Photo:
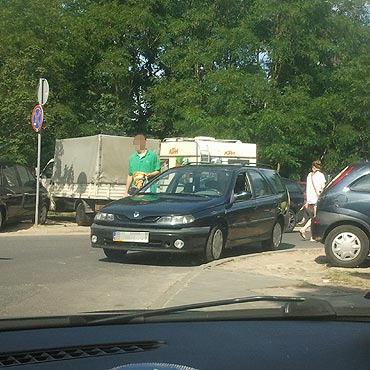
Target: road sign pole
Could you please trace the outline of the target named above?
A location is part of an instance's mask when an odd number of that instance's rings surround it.
[[[38,132],[38,148],[37,159],[36,178],[37,179],[36,186],[36,198],[35,217],[35,226],[38,226],[39,220],[39,200],[40,180],[40,167],[41,147],[41,134],[42,133]]]
[[[42,106],[46,103],[49,93],[49,86],[48,81],[44,78],[39,78],[38,95],[38,99],[39,105],[36,105],[33,110],[32,115],[31,123],[34,130],[38,135],[37,163],[36,174],[36,195],[35,218],[35,226],[38,226],[39,220],[39,215],[40,181],[41,141],[41,130],[43,122],[43,110]]]

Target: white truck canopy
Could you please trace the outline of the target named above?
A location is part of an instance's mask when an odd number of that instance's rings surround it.
[[[126,180],[128,163],[128,158],[135,150],[133,143],[133,137],[128,137],[104,135],[93,136],[63,139],[56,140],[54,160],[54,166],[52,180],[58,184],[86,184],[93,183],[97,184],[101,183],[110,184],[125,184]],[[159,154],[160,140],[154,139],[147,139],[147,148]]]

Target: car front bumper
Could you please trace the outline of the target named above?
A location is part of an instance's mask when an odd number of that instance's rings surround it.
[[[100,225],[94,223],[91,227],[91,235],[90,239],[92,248],[101,248],[130,251],[142,251],[165,252],[186,253],[199,252],[204,250],[210,230],[210,226],[181,228],[177,229],[157,229],[151,228],[143,229]],[[117,242],[113,240],[113,233],[116,232],[149,232],[149,243],[129,242]],[[177,240],[183,241],[183,245],[181,248],[174,246]]]

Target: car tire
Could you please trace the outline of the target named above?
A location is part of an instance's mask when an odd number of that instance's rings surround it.
[[[289,209],[288,216],[288,223],[286,231],[288,232],[292,232],[294,229],[296,225],[297,217],[296,213],[293,210]]]
[[[123,259],[123,258],[127,253],[127,251],[104,248],[104,253],[108,259],[113,260],[118,260],[118,261]]]
[[[78,226],[90,226],[92,223],[92,218],[85,213],[85,208],[83,203],[79,203],[76,209],[76,222]]]
[[[222,230],[218,227],[214,227],[211,231],[206,244],[205,251],[205,262],[207,263],[220,258],[221,257],[224,245],[224,234]]]
[[[4,222],[4,212],[2,208],[0,208],[0,230],[2,230]]]
[[[265,251],[273,251],[277,250],[280,246],[282,238],[283,233],[282,226],[279,222],[276,222],[272,230],[270,238],[261,242],[262,248]]]
[[[43,202],[39,210],[39,224],[45,224],[47,220],[48,208],[47,204]]]
[[[297,214],[297,219],[296,226],[302,226],[306,224],[308,220],[308,216],[306,211],[304,207],[303,209],[299,210]]]
[[[359,266],[366,260],[369,253],[369,239],[363,230],[355,226],[349,225],[343,225],[335,228],[327,235],[325,242],[325,252],[330,264],[333,266],[351,268]]]
[[[47,220],[48,208],[47,204],[44,202],[41,204],[40,204],[38,212],[38,224],[45,224]],[[35,213],[32,218],[32,222],[35,223],[36,218]]]

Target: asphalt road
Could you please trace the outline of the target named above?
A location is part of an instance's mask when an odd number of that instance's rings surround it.
[[[200,261],[196,256],[142,253],[129,253],[123,262],[111,262],[105,256],[102,250],[90,248],[89,234],[80,235],[69,234],[65,235],[45,235],[41,236],[21,235],[0,236],[0,317],[70,314],[100,310],[118,310],[132,308],[140,309],[159,306],[165,299],[167,294],[173,287],[182,282],[199,267]],[[300,241],[298,233],[284,234],[282,249],[311,248],[313,243]],[[224,257],[232,257],[261,251],[260,246],[256,245],[229,250]]]

